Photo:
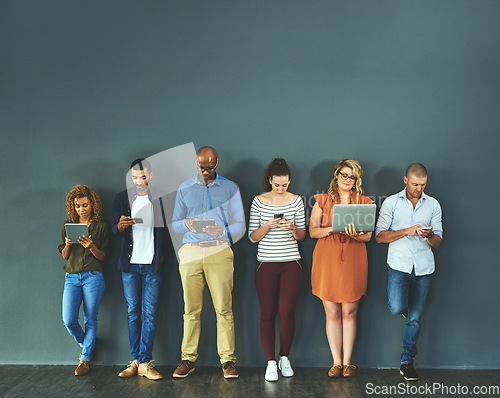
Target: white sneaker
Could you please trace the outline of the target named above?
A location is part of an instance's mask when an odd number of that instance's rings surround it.
[[[278,371],[276,361],[269,361],[266,369],[265,378],[266,381],[277,381],[278,379]]]
[[[280,359],[279,364],[279,368],[281,371],[282,376],[287,377],[291,377],[295,374],[292,368],[289,360],[287,356],[282,356]]]

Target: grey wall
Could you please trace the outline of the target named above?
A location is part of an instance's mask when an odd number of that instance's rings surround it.
[[[418,365],[433,367],[499,368],[499,275],[497,247],[498,195],[500,96],[500,7],[497,1],[187,1],[54,1],[0,1],[0,119],[2,179],[0,245],[0,364],[76,363],[78,348],[61,323],[61,299],[64,262],[57,250],[64,213],[64,196],[75,184],[88,184],[96,188],[104,200],[106,221],[110,220],[114,195],[125,187],[125,174],[131,160],[189,142],[218,148],[221,174],[239,183],[247,213],[253,196],[260,192],[263,169],[272,156],[287,158],[294,174],[290,190],[310,198],[316,192],[326,190],[334,164],[344,157],[358,158],[365,170],[364,192],[380,199],[403,188],[402,177],[407,164],[417,161],[425,164],[430,171],[427,193],[441,201],[446,239],[436,252],[437,265],[419,344]],[[368,295],[361,303],[355,361],[360,366],[381,367],[398,365],[403,318],[391,315],[386,304],[386,245],[368,243],[370,269]],[[246,238],[235,246],[235,278],[234,301],[238,364],[263,366],[265,359],[259,338],[259,309],[253,278],[256,248]],[[324,314],[321,301],[310,293],[310,271],[314,241],[308,237],[301,245],[304,267],[304,281],[297,311],[297,329],[291,358],[297,366],[332,366],[324,328]],[[106,290],[100,307],[96,364],[124,364],[130,359],[121,278],[116,268],[118,240],[105,270]],[[179,359],[183,306],[176,261],[173,255],[167,260],[154,355],[158,364],[175,365]],[[200,347],[199,364],[218,365],[214,311],[207,296]]]

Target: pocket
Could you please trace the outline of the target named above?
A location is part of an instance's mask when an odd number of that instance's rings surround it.
[[[94,277],[98,277],[102,276],[102,272],[96,271],[89,271],[90,275]]]
[[[261,267],[263,263],[264,262],[258,261],[258,265],[255,272],[257,273]]]
[[[179,249],[177,252],[179,260],[179,263],[182,263],[182,253],[186,245],[184,243]]]
[[[302,262],[298,260],[294,260],[299,266],[302,271],[303,269],[301,263]]]

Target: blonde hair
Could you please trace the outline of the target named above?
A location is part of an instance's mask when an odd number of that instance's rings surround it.
[[[335,167],[333,173],[333,178],[330,183],[328,191],[329,196],[334,199],[339,199],[338,183],[337,182],[340,170],[345,167],[349,168],[353,171],[353,175],[357,178],[351,190],[359,195],[363,194],[362,193],[362,187],[361,189],[362,181],[363,171],[361,166],[358,161],[350,159],[342,159]]]
[[[92,188],[88,186],[76,185],[78,186],[73,187],[66,197],[66,209],[69,221],[75,223],[79,222],[79,216],[75,208],[75,198],[81,198],[86,197],[90,200],[91,204],[91,213],[90,220],[91,222],[95,221],[97,222],[102,221],[102,203],[100,198],[96,191]]]

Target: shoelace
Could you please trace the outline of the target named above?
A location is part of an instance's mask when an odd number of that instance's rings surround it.
[[[150,369],[154,368],[154,363],[153,365],[154,360],[150,360],[152,361],[149,361],[146,367],[148,368],[146,369]]]

